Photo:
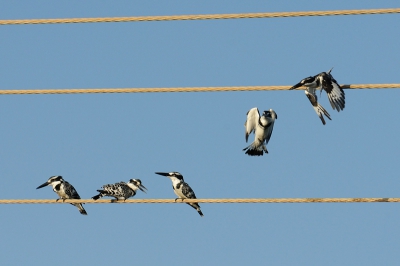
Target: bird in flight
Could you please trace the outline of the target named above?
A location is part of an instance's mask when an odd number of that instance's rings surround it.
[[[330,115],[323,106],[318,103],[318,98],[316,94],[316,90],[320,88],[322,94],[322,90],[325,90],[328,96],[329,101],[333,109],[339,112],[345,108],[345,94],[343,90],[331,74],[333,68],[326,72],[322,72],[314,76],[305,78],[295,85],[289,89],[292,90],[298,88],[302,86],[306,87],[305,93],[310,102],[324,126],[326,123],[324,118],[324,114],[330,121],[331,119]]]
[[[269,153],[266,147],[271,137],[275,121],[278,117],[276,113],[273,109],[269,109],[268,111],[264,111],[261,117],[258,108],[254,107],[247,112],[247,117],[246,121],[244,125],[245,129],[245,138],[247,143],[249,135],[253,132],[255,136],[255,140],[247,147],[243,149],[249,156],[262,156],[264,152]]]

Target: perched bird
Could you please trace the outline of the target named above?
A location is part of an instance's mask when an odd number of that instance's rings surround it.
[[[304,79],[289,89],[292,90],[302,86],[306,87],[305,93],[307,97],[311,103],[315,111],[321,120],[324,126],[326,123],[323,116],[324,114],[330,121],[331,119],[329,114],[318,102],[318,98],[316,94],[317,89],[324,90],[325,90],[328,96],[329,101],[333,109],[339,112],[345,108],[345,94],[343,90],[337,82],[330,73],[333,68],[327,72],[323,72],[319,74],[312,77],[311,76]]]
[[[184,181],[183,176],[178,172],[162,173],[164,172],[156,172],[156,174],[169,177],[171,179],[174,192],[178,197],[178,198],[174,200],[181,199],[196,199],[195,193],[194,192],[189,185],[185,182]],[[189,205],[195,209],[196,209],[200,216],[203,216],[203,214],[198,203],[186,203]]]
[[[130,179],[128,183],[122,182],[122,181],[118,183],[112,184],[107,184],[102,187],[103,189],[96,191],[101,192],[97,195],[92,197],[93,200],[96,200],[104,196],[108,196],[113,197],[118,201],[119,200],[125,200],[136,195],[137,188],[144,192],[146,193],[147,192],[143,189],[148,189],[142,185],[140,179]]]
[[[248,143],[248,137],[253,131],[255,135],[255,141],[247,147],[243,149],[249,156],[262,156],[263,152],[268,153],[266,146],[268,143],[271,137],[275,121],[278,117],[275,111],[272,109],[263,112],[262,116],[260,116],[258,108],[251,108],[247,113],[247,119],[244,125],[245,127],[245,138]]]
[[[81,199],[79,195],[73,186],[63,179],[62,176],[52,176],[48,179],[49,180],[36,188],[38,189],[50,185],[52,185],[53,189],[53,191],[57,193],[57,194],[60,198],[55,201],[57,201],[61,199],[65,202],[65,199]],[[70,203],[75,206],[79,209],[80,214],[87,215],[87,213],[83,207],[81,203]]]

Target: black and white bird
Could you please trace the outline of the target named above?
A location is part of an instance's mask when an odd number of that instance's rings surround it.
[[[307,97],[311,103],[315,111],[321,120],[324,126],[326,124],[325,120],[323,116],[324,114],[330,121],[331,119],[329,114],[318,102],[318,98],[316,94],[317,89],[324,90],[325,90],[328,96],[329,101],[333,109],[339,112],[345,108],[345,93],[341,87],[333,77],[330,73],[333,68],[327,72],[323,72],[319,74],[312,77],[311,76],[304,79],[289,89],[292,90],[302,86],[306,87],[305,93]]]
[[[48,179],[49,180],[36,188],[38,189],[50,185],[52,185],[54,193],[55,191],[59,197],[60,198],[55,201],[57,201],[61,199],[65,202],[65,199],[81,199],[79,195],[73,186],[63,179],[62,176],[52,176]],[[87,215],[87,213],[83,207],[81,203],[70,203],[75,206],[79,209],[80,214]]]
[[[264,152],[269,153],[266,147],[271,137],[275,121],[278,117],[276,113],[273,109],[269,109],[268,111],[264,111],[261,117],[259,111],[257,107],[250,109],[247,113],[247,119],[244,125],[245,127],[245,138],[248,143],[248,137],[253,131],[255,135],[255,140],[247,147],[243,149],[249,156],[262,156]]]
[[[180,199],[196,199],[195,193],[194,192],[189,185],[185,182],[184,181],[183,176],[178,172],[162,173],[164,172],[156,172],[156,174],[168,177],[171,179],[174,192],[178,197],[176,200],[179,198]],[[189,205],[195,209],[196,209],[200,216],[203,216],[203,214],[198,203],[186,203]]]
[[[93,200],[96,200],[104,196],[105,196],[116,197],[114,198],[116,199],[111,201],[120,200],[125,200],[136,195],[136,191],[139,189],[144,192],[146,193],[145,188],[147,191],[147,188],[143,186],[140,179],[130,179],[128,183],[122,182],[122,181],[118,183],[113,184],[109,184],[103,185],[101,190],[96,190],[100,193],[97,195],[92,197]]]

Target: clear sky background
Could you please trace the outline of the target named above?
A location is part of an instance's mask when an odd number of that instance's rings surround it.
[[[324,92],[320,101],[334,119],[323,126],[302,91],[68,95],[0,95],[0,171],[2,199],[57,199],[50,187],[34,189],[53,175],[61,175],[75,187],[82,198],[91,198],[103,184],[139,178],[148,189],[148,194],[138,193],[135,198],[175,198],[169,179],[153,174],[159,172],[180,171],[200,198],[361,197],[400,197],[399,163],[400,89],[378,89],[374,90],[346,90],[346,109],[338,113],[331,108]],[[350,16],[160,22],[0,26],[0,89],[28,89],[285,85],[294,85],[303,78],[334,68],[332,74],[340,84],[399,83],[400,14]],[[392,203],[330,204],[201,204],[204,218],[186,204],[85,204],[88,216],[80,215],[75,207],[68,205],[1,205],[0,260],[2,265],[115,265],[119,264],[162,265],[398,265],[400,244],[400,204]],[[11,19],[135,16],[359,9],[399,7],[399,1],[251,1],[160,1],[69,1],[0,1],[0,19]],[[249,157],[241,150],[246,146],[243,127],[247,111],[254,106],[262,111],[272,108],[279,114],[268,148],[270,153],[262,157]]]

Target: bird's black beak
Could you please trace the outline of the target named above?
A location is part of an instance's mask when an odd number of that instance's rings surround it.
[[[169,173],[155,172],[155,174],[156,174],[164,176],[169,176]]]
[[[297,84],[293,86],[288,90],[292,90],[302,86],[302,84],[301,83],[297,83]]]
[[[145,186],[141,185],[140,183],[139,188],[142,192],[147,193],[145,190],[147,190],[147,188]],[[144,190],[144,189],[146,189]]]
[[[46,182],[36,188],[37,189],[39,189],[49,185],[50,184]]]

